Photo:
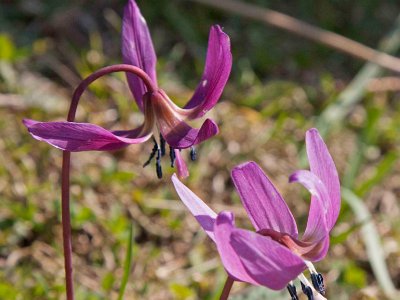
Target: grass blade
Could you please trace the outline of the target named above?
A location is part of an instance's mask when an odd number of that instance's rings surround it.
[[[124,272],[119,293],[118,300],[122,300],[126,287],[129,277],[132,265],[133,247],[133,224],[131,223],[130,225],[128,241],[128,245],[124,264]]]
[[[374,274],[379,284],[386,296],[390,299],[398,299],[399,295],[390,277],[385,261],[384,253],[382,247],[379,237],[379,234],[374,223],[372,221],[372,217],[368,209],[360,198],[351,191],[344,188],[342,190],[342,196],[352,209],[356,217],[356,220],[361,224],[361,235],[364,242],[371,267]]]

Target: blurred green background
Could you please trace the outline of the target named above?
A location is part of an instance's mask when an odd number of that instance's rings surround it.
[[[378,282],[372,261],[385,271],[382,258],[386,261],[389,276],[397,288],[400,284],[400,163],[398,158],[400,145],[400,79],[397,74],[382,72],[379,80],[369,80],[350,88],[360,90],[362,96],[351,107],[340,108],[343,115],[330,122],[320,116],[343,98],[343,92],[365,63],[341,53],[255,21],[187,1],[146,0],[137,1],[149,25],[158,57],[158,84],[181,106],[189,99],[202,74],[210,25],[220,24],[232,39],[233,71],[220,103],[208,115],[220,125],[220,135],[198,147],[198,161],[189,164],[191,176],[184,182],[216,211],[232,210],[240,226],[251,228],[230,179],[230,170],[235,165],[248,160],[257,161],[281,191],[297,218],[300,228],[305,227],[309,196],[299,185],[288,185],[287,178],[295,170],[306,167],[303,150],[305,131],[318,123],[328,133],[325,139],[339,170],[343,186],[348,189],[339,220],[332,233],[331,248],[327,258],[315,266],[324,275],[329,299],[386,299],[391,283],[385,278]],[[120,45],[121,15],[125,1],[1,0],[0,8],[0,299],[64,299],[65,292],[60,217],[60,184],[61,151],[31,138],[21,123],[22,118],[42,120],[65,120],[71,94],[81,79],[100,67],[121,62]],[[90,152],[73,154],[71,186],[74,265],[77,299],[116,299],[121,282],[130,223],[134,229],[133,266],[124,299],[218,299],[226,276],[214,246],[179,201],[169,179],[173,171],[164,160],[165,179],[157,180],[153,167],[141,168],[152,148],[151,142],[106,153]],[[376,48],[382,39],[394,26],[400,7],[397,0],[333,1],[258,1],[246,2],[279,11]],[[142,120],[126,85],[124,74],[113,74],[94,83],[82,99],[76,120],[92,122],[108,128],[131,128]],[[252,289],[247,284],[235,283],[232,294],[239,299],[288,299],[288,294],[267,295],[267,289]]]

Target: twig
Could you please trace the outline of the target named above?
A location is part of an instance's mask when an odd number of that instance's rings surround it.
[[[273,10],[234,0],[188,0],[195,2],[215,7],[252,19],[261,21],[267,24],[293,33],[348,54],[354,57],[367,61],[373,62],[382,67],[395,72],[400,72],[400,59],[386,53],[381,52],[338,34],[322,29],[295,18]]]
[[[392,76],[390,77],[374,78],[370,80],[367,86],[367,90],[370,92],[377,93],[381,92],[396,91],[400,91],[400,78]]]
[[[318,119],[317,123],[317,127],[322,135],[325,136],[333,125],[342,123],[341,122],[351,110],[362,98],[366,92],[366,88],[371,79],[380,76],[382,71],[380,66],[370,62],[365,65],[345,89],[340,94],[334,102],[326,108]],[[400,14],[396,19],[393,30],[381,39],[379,50],[394,54],[400,47]]]

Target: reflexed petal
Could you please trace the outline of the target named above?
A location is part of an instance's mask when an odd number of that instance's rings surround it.
[[[231,70],[232,62],[232,55],[230,49],[230,41],[228,35],[223,32],[220,26],[216,25],[211,28],[209,38],[205,69],[200,82],[192,98],[185,107],[188,109],[195,108],[195,111],[191,114],[191,118],[197,118],[202,116],[216,104],[222,93],[228,79]]]
[[[163,127],[167,123],[163,120],[159,121],[160,126],[160,130],[165,138],[168,144],[174,148],[181,149],[185,149],[198,144],[206,140],[215,135],[219,132],[218,126],[210,119],[206,119],[202,125],[200,129],[193,128],[183,121],[179,123],[175,126],[171,128]]]
[[[304,258],[308,260],[314,262],[322,260],[326,255],[329,249],[330,243],[330,239],[328,235],[326,238],[319,242],[316,246],[314,251],[312,252],[307,254],[307,257]]]
[[[212,120],[208,119],[205,120],[200,129],[191,128],[184,120],[185,117],[184,110],[177,108],[176,105],[163,93],[159,92],[152,94],[150,99],[152,108],[157,121],[159,130],[169,145],[174,148],[179,149],[184,149],[200,143],[205,140],[215,135],[219,132],[218,127]]]
[[[177,168],[178,177],[181,179],[187,178],[189,176],[189,172],[186,164],[181,154],[179,149],[174,149],[175,156],[176,170]]]
[[[147,140],[151,137],[152,133],[147,131],[148,132],[140,133],[143,131],[143,127],[128,131],[109,131],[99,126],[88,123],[64,122],[41,122],[25,119],[23,122],[33,137],[39,140],[44,141],[62,150],[75,152],[80,151],[99,150],[103,151],[108,150],[114,150],[122,148],[130,144],[136,144],[141,143]]]
[[[155,83],[157,82],[156,73],[156,56],[147,24],[138,7],[134,0],[129,0],[129,1],[124,10],[122,30],[122,48],[123,62],[127,64],[133,65],[138,67],[145,71]],[[143,111],[143,96],[147,90],[141,79],[132,74],[127,74],[128,84],[140,109]]]
[[[215,241],[223,264],[226,270],[233,279],[246,282],[257,285],[259,284],[251,278],[248,274],[242,263],[235,250],[230,243],[231,239],[231,232],[235,229],[234,224],[234,217],[232,213],[228,212],[222,212],[218,214],[214,227]]]
[[[215,242],[214,231],[214,224],[217,214],[209,208],[206,204],[181,182],[179,180],[175,174],[171,178],[177,192],[179,196],[182,201],[191,212],[212,240]]]
[[[329,236],[329,229],[327,226],[327,220],[326,220],[329,209],[330,201],[328,192],[325,186],[319,178],[312,172],[304,170],[300,170],[292,174],[289,179],[290,182],[298,182],[308,189],[312,196],[306,230],[302,240],[306,242],[318,243]]]
[[[267,228],[275,230],[283,233],[287,233],[296,238],[298,234],[296,224],[292,214],[282,197],[268,178],[257,164],[253,162],[248,162],[234,168],[232,172],[232,178],[244,206],[256,230]]]
[[[285,287],[289,282],[297,277],[306,267],[302,259],[283,246],[269,238],[250,231],[235,228],[233,224],[233,218],[231,214],[226,212],[218,214],[214,228],[217,246],[224,265],[229,274],[240,280],[259,285],[263,285],[272,289],[279,290]]]
[[[333,227],[338,217],[340,210],[341,201],[340,184],[338,174],[333,160],[324,142],[316,129],[311,129],[307,131],[306,138],[306,144],[308,159],[309,159],[311,172],[315,174],[325,185],[330,196],[329,199],[323,199],[331,201],[328,209],[327,224],[329,231]]]

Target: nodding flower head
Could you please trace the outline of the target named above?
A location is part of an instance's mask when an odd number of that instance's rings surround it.
[[[257,285],[263,285],[272,289],[278,290],[288,286],[289,292],[294,295],[296,290],[291,281],[298,277],[304,286],[303,290],[310,299],[323,299],[322,295],[325,291],[322,276],[316,271],[311,262],[321,260],[326,256],[329,246],[329,234],[338,217],[341,201],[339,180],[336,168],[325,144],[316,129],[310,129],[306,135],[306,147],[311,170],[299,170],[289,177],[289,182],[299,182],[311,192],[311,204],[305,233],[299,238],[296,222],[290,210],[280,194],[273,184],[256,163],[250,162],[235,167],[232,172],[232,178],[241,200],[254,227],[256,232],[235,227],[233,214],[229,212],[214,213],[209,207],[174,176],[172,180],[181,199],[216,245],[224,266],[231,277],[237,280]],[[307,267],[310,269],[313,288],[302,273]]]
[[[166,143],[170,148],[171,167],[177,165],[178,175],[182,178],[188,176],[188,172],[185,162],[181,157],[180,150],[191,148],[191,158],[195,158],[194,146],[218,133],[218,127],[211,119],[206,119],[199,129],[191,127],[186,121],[202,118],[205,113],[215,106],[221,95],[230,73],[232,62],[229,38],[218,25],[212,26],[210,32],[204,73],[192,97],[183,108],[178,107],[157,84],[156,67],[156,56],[150,34],[146,22],[134,0],[130,0],[124,9],[122,35],[122,51],[124,64],[109,66],[95,72],[87,78],[79,85],[74,94],[67,122],[41,122],[27,119],[23,122],[33,137],[46,142],[64,151],[88,151],[93,150],[102,151],[119,149],[131,144],[142,143],[153,137],[154,147],[146,166],[156,156],[156,168],[158,177],[162,176],[160,158],[166,154]],[[144,124],[132,130],[126,130],[110,131],[94,124],[74,122],[76,107],[82,94],[89,84],[100,77],[110,73],[121,71],[126,72],[129,87],[138,106],[144,115]]]

